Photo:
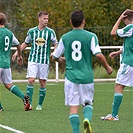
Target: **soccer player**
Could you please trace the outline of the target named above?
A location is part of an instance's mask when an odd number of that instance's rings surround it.
[[[16,46],[17,48],[18,53],[18,57],[17,60],[20,65],[22,65],[21,47],[19,44],[19,42],[12,32],[5,27],[6,22],[6,18],[5,14],[1,13],[0,14],[0,82],[4,82],[3,83],[5,87],[6,88],[14,94],[23,100],[24,104],[25,110],[28,110],[30,105],[29,101],[29,97],[22,92],[17,86],[12,84],[12,78],[10,64],[10,52],[11,46]],[[3,111],[3,108],[1,104],[1,100],[0,102],[0,111]]]
[[[38,26],[35,27],[28,30],[27,36],[24,43],[21,46],[21,50],[25,49],[30,43],[32,44],[28,60],[28,64],[27,73],[26,77],[28,78],[28,84],[26,90],[27,95],[30,97],[30,110],[32,110],[32,98],[34,87],[34,83],[36,78],[39,78],[40,87],[39,92],[39,97],[38,104],[36,108],[36,110],[42,110],[42,106],[46,93],[46,83],[49,71],[50,55],[50,45],[51,41],[52,43],[55,47],[58,42],[54,30],[48,27],[47,27],[49,16],[49,14],[48,13],[44,11],[40,11],[38,14],[38,22],[39,22]],[[12,58],[13,60],[16,58],[17,54],[17,52],[16,51]]]
[[[121,104],[123,96],[123,91],[125,87],[125,86],[129,86],[129,87],[133,86],[133,11],[128,9],[124,11],[120,16],[113,27],[111,33],[112,36],[118,35],[120,37],[124,39],[123,48],[124,49],[115,52],[111,52],[109,56],[112,58],[114,58],[119,55],[122,54],[122,58],[121,62],[120,67],[117,74],[115,87],[114,92],[114,99],[112,107],[112,113],[104,117],[101,117],[102,120],[110,120],[114,121],[119,120],[118,115],[119,108]],[[124,28],[120,29],[118,29],[119,26],[122,21],[124,22],[126,26]]]
[[[71,16],[70,21],[73,27],[73,30],[68,32],[62,36],[60,40],[58,45],[54,51],[52,55],[52,57],[55,61],[62,62],[66,61],[65,84],[64,82],[65,103],[66,106],[70,106],[70,110],[69,115],[70,122],[73,132],[74,133],[79,133],[79,127],[80,123],[78,114],[78,110],[80,103],[83,107],[83,111],[84,121],[83,119],[84,127],[84,133],[92,133],[92,129],[90,123],[90,122],[92,118],[93,109],[92,105],[93,103],[94,89],[94,77],[92,65],[92,55],[95,55],[98,60],[103,66],[106,70],[108,74],[111,74],[113,70],[108,64],[100,49],[97,36],[94,33],[84,30],[85,21],[84,16],[82,10],[76,10],[72,12]],[[62,54],[64,54],[64,57],[61,57]]]

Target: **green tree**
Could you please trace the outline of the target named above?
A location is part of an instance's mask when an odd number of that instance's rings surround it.
[[[112,27],[118,18],[121,13],[126,9],[128,8],[133,9],[133,0],[80,0],[30,0],[0,0],[0,11],[6,13],[6,14],[8,18],[8,27],[13,30],[20,41],[21,42],[23,42],[26,36],[26,34],[29,28],[36,26],[38,24],[37,17],[37,13],[42,10],[49,12],[49,17],[50,17],[48,26],[54,29],[56,32],[58,39],[62,36],[61,35],[73,28],[70,25],[70,17],[69,17],[71,12],[76,9],[82,9],[84,13],[86,22],[85,27],[85,29],[93,32],[96,33],[99,39],[99,42],[101,46],[114,45],[122,45],[123,41],[121,40],[117,37],[110,37],[110,32]],[[125,24],[121,24],[122,27]]]

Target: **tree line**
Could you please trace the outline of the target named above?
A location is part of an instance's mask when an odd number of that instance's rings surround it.
[[[38,12],[44,10],[42,11],[47,11],[49,14],[49,22],[48,26],[54,29],[57,35],[58,40],[61,36],[61,35],[68,31],[72,29],[71,25],[70,24],[70,15],[73,10],[79,9],[83,10],[86,22],[85,27],[85,29],[93,32],[97,34],[99,41],[100,45],[104,46],[111,45],[122,45],[122,40],[121,40],[117,37],[111,37],[110,34],[111,29],[121,13],[127,8],[132,9],[133,7],[133,0],[80,0],[29,0],[0,0],[0,12],[2,12],[6,14],[7,18],[7,27],[13,31],[21,43],[23,42],[26,36],[28,29],[38,25],[37,16]],[[23,54],[25,54],[25,56],[27,56],[27,52]],[[122,27],[125,24],[121,24]]]

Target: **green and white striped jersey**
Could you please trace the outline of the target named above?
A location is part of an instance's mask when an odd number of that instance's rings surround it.
[[[93,83],[94,81],[94,77],[92,65],[92,55],[94,55],[101,52],[98,42],[97,36],[93,33],[89,32],[85,30],[80,29],[76,29],[67,33],[62,36],[57,47],[53,53],[53,57],[58,58],[64,53],[64,54],[66,61],[66,70],[65,77],[72,82],[79,84],[84,84]]]
[[[129,65],[133,67],[133,24],[130,24],[121,29],[118,29],[117,32],[118,36],[122,37],[124,40],[123,48],[122,57],[121,63],[123,63]]]
[[[2,28],[0,28],[0,68],[10,68],[10,52],[11,46],[17,46],[19,45],[19,41],[17,39],[11,31],[4,27]]]
[[[49,64],[50,56],[50,51],[51,41],[53,45],[57,44],[58,43],[55,32],[54,31],[54,30],[48,27],[46,27],[42,30],[39,30],[37,26],[36,27],[29,29],[28,33],[27,34],[27,38],[26,36],[25,42],[26,44],[30,44],[31,42],[31,48],[29,56],[28,61],[33,62],[44,64]]]

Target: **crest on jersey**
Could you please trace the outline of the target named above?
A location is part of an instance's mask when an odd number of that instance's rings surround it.
[[[35,41],[35,43],[39,46],[43,46],[45,43],[45,39],[43,38],[37,38]]]

